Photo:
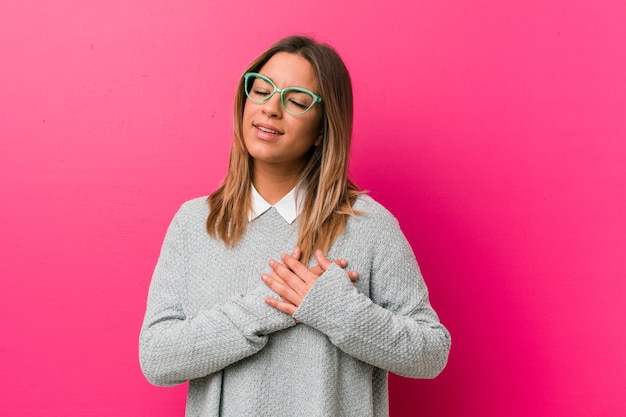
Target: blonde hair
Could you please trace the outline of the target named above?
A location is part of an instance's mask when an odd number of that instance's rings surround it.
[[[361,192],[348,177],[349,154],[353,119],[353,102],[351,80],[347,69],[339,56],[332,47],[303,36],[292,36],[279,41],[268,49],[249,66],[246,72],[257,72],[278,52],[297,54],[306,59],[312,66],[318,81],[318,92],[321,98],[323,133],[321,143],[310,150],[310,158],[301,175],[301,182],[306,189],[306,194],[298,220],[298,245],[302,251],[301,261],[306,264],[316,249],[327,252],[335,240],[344,230],[348,217],[360,213],[353,208],[355,200]],[[237,88],[234,106],[234,138],[231,150],[227,176],[220,187],[208,197],[210,212],[205,225],[210,236],[221,239],[229,246],[235,246],[245,232],[251,207],[251,157],[244,145],[242,119],[246,99],[243,78]]]

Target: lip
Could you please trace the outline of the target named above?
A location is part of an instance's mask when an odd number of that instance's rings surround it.
[[[273,139],[284,134],[282,132],[272,125],[268,124],[260,123],[254,123],[253,126],[255,128],[256,136],[262,139],[267,139],[265,140]]]

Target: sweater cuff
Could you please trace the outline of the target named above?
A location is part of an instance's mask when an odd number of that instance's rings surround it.
[[[269,306],[264,300],[266,296],[272,296],[267,291],[257,290],[245,295],[239,295],[232,298],[233,302],[230,307],[229,315],[232,321],[238,324],[245,334],[257,336],[265,335],[294,326],[296,323],[293,317]]]
[[[310,289],[293,315],[294,318],[330,336],[342,334],[345,325],[356,314],[351,307],[354,303],[345,302],[360,294],[342,268],[333,263],[318,279]]]

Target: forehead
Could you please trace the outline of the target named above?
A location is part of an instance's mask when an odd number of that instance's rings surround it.
[[[267,62],[258,72],[268,77],[280,88],[292,87],[295,86],[309,89],[316,92],[318,83],[312,66],[305,58],[297,54],[280,52],[271,57]]]

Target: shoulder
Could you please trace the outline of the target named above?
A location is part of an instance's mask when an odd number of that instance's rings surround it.
[[[209,209],[207,197],[197,197],[181,204],[173,218],[172,223],[176,223],[182,226],[187,225],[194,225],[200,223],[204,224],[208,215]]]
[[[348,219],[344,232],[338,241],[344,251],[356,252],[355,259],[365,256],[380,260],[381,256],[394,252],[412,255],[412,251],[397,219],[387,208],[371,197],[366,195],[360,195],[352,207],[359,212]],[[351,258],[350,254],[342,252],[342,257]],[[345,249],[346,245],[350,249]]]
[[[395,217],[388,209],[368,195],[362,194],[357,199],[353,207],[357,211],[360,213],[355,218],[355,220],[360,221],[360,220],[396,224],[398,223]]]
[[[178,213],[185,215],[203,214],[204,215],[208,214],[208,201],[206,196],[201,197],[197,197],[190,200],[184,202],[179,208]]]
[[[373,239],[377,240],[381,234],[396,233],[400,231],[400,227],[397,219],[388,209],[368,195],[360,195],[357,199],[353,207],[357,214],[348,219],[347,228],[351,234],[355,233],[365,239]]]

